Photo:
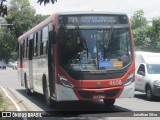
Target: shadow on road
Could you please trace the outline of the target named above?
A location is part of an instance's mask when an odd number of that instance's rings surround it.
[[[58,117],[59,116],[66,116],[68,117],[73,116],[77,117],[78,116],[101,116],[106,117],[107,113],[109,114],[114,113],[126,112],[130,112],[131,110],[115,105],[112,107],[108,107],[104,105],[103,101],[75,101],[57,102],[55,105],[55,102],[52,109],[47,107],[45,104],[44,97],[43,95],[36,93],[35,94],[30,96],[26,95],[25,90],[18,89],[17,91],[25,97],[45,111],[49,114],[53,114],[53,115]]]
[[[145,93],[138,92],[136,93],[135,93],[134,97],[140,99],[147,101],[147,98]],[[160,102],[160,97],[156,97],[150,102]]]

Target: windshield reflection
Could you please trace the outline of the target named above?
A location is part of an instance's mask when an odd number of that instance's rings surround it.
[[[129,29],[113,29],[111,33],[111,29],[81,29],[77,27],[74,29],[67,29],[61,28],[59,31],[59,55],[60,63],[63,67],[74,70],[79,71],[103,70],[118,69],[122,68],[129,64],[131,61],[131,52]]]

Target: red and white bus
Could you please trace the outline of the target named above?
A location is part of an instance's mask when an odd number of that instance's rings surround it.
[[[69,13],[57,13],[52,15],[43,21],[21,36],[19,38],[19,77],[21,81],[21,85],[25,86],[27,93],[37,92],[42,94],[45,96],[46,104],[50,106],[52,100],[57,101],[97,100],[102,99],[106,105],[113,105],[116,98],[129,97],[134,97],[135,71],[134,50],[134,45],[132,35],[130,22],[126,14],[101,12],[71,12]]]

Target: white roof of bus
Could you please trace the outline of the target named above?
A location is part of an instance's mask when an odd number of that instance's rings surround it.
[[[159,63],[160,65],[160,53],[146,52],[142,51],[138,51],[137,53],[136,51],[136,57],[137,55],[141,55],[141,57],[142,57],[144,61],[142,62],[153,64]]]
[[[102,11],[74,11],[70,12],[60,12],[56,14],[63,15],[72,15],[77,14],[75,15],[88,14],[102,14],[115,15],[126,15],[126,13],[116,12]]]

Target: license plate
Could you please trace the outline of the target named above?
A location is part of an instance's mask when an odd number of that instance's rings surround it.
[[[94,94],[93,99],[104,99],[105,97],[105,95],[95,95]]]

